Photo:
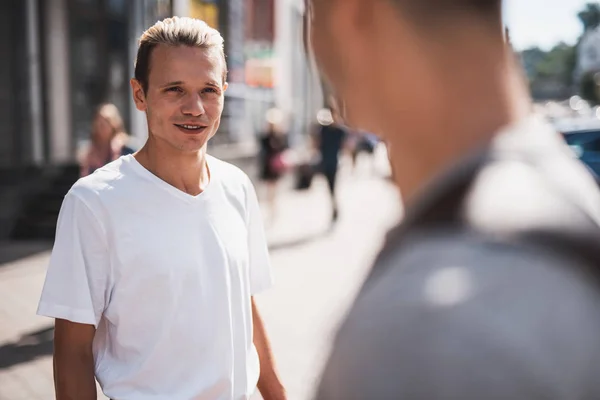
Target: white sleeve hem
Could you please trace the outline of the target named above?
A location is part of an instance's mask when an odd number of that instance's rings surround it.
[[[76,323],[93,325],[96,329],[98,324],[93,312],[89,310],[75,309],[68,307],[40,302],[37,311],[37,315],[58,319],[64,319]]]
[[[274,286],[274,281],[272,278],[252,286],[251,289],[251,295],[253,296],[261,293],[266,291],[270,289]]]

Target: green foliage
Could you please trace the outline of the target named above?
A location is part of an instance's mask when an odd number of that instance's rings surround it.
[[[572,87],[574,74],[576,66],[577,53],[575,46],[570,46],[564,43],[560,43],[550,50],[546,52],[536,47],[526,50],[521,53],[523,64],[529,78],[532,91],[534,95],[539,92],[540,88],[551,86],[556,88],[561,93],[568,93]]]
[[[523,65],[530,80],[536,79],[538,66],[546,57],[546,52],[537,47],[532,47],[534,48],[527,49],[521,52],[521,57]]]
[[[568,86],[571,84],[576,62],[576,52],[575,48],[564,43],[560,43],[547,53],[537,65],[535,69],[535,76],[542,79],[554,79],[559,82]]]
[[[523,51],[521,55],[525,69],[529,78],[532,92],[536,93],[536,88],[542,87],[550,85],[557,87],[561,87],[567,91],[575,85],[574,78],[577,62],[577,46],[571,46],[564,43],[559,43],[554,48],[547,52],[536,47]],[[584,32],[600,27],[600,3],[587,3],[583,10],[577,14],[584,28]],[[594,78],[594,73],[590,73],[583,77],[579,88],[583,97],[590,101],[596,103],[600,100],[598,97],[598,86]],[[581,43],[583,36],[579,38],[578,43]]]

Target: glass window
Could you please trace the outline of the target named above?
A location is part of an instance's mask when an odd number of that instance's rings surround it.
[[[0,1],[0,53],[3,57],[0,66],[0,167],[14,166],[27,163],[31,154],[30,143],[29,109],[30,103],[27,51],[25,1]]]
[[[159,20],[172,16],[172,4],[171,0],[144,0],[144,26],[148,27],[152,25]]]
[[[70,73],[71,78],[73,131],[76,142],[88,139],[95,110],[101,102],[112,102],[119,108],[127,125],[129,118],[129,95],[127,70],[128,56],[128,2],[124,0],[112,0],[108,1],[96,0],[83,5],[80,1],[70,1],[69,6]]]

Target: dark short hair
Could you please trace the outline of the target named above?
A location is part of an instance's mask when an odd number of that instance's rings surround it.
[[[208,50],[215,49],[222,61],[223,69],[223,82],[225,82],[227,77],[227,69],[224,52],[224,42],[222,36],[217,30],[210,27],[203,21],[196,19],[185,17],[170,17],[157,22],[149,28],[141,35],[135,63],[134,76],[136,80],[140,83],[144,91],[147,92],[150,67],[150,60],[152,52],[157,45],[162,44],[170,46],[186,46],[202,48]]]
[[[502,11],[502,0],[390,0],[395,5],[417,23],[434,23],[442,21],[453,21],[457,15],[470,15],[487,19],[493,20],[500,16]]]

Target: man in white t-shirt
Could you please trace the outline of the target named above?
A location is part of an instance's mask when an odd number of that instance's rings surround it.
[[[258,387],[264,399],[286,399],[285,391],[274,368],[269,342],[252,296],[270,287],[272,282],[267,248],[256,194],[248,177],[235,167],[206,154],[207,143],[219,126],[227,84],[222,35],[199,20],[173,17],[156,23],[141,36],[132,86],[136,107],[147,115],[148,141],[138,153],[120,158],[77,182],[65,197],[59,218],[56,239],[38,311],[40,315],[56,318],[54,364],[57,399],[96,400],[95,377],[108,397],[120,400],[248,399]]]

